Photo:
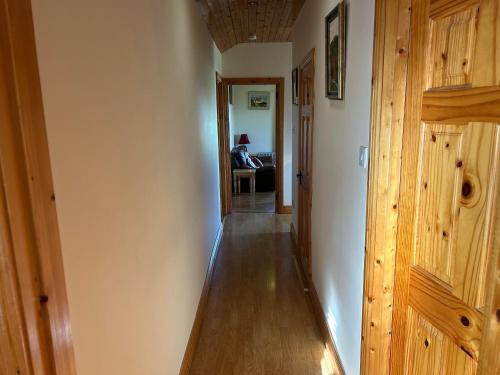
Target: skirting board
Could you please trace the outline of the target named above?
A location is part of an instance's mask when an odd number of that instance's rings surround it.
[[[298,249],[298,239],[296,231],[292,221],[290,228],[290,233],[295,246],[297,260],[297,263],[300,268],[302,279],[306,281],[308,290],[307,294],[314,314],[317,322],[327,351],[334,367],[334,375],[346,375],[332,335],[328,326],[326,315],[323,309],[313,282],[307,275],[304,269]]]
[[[291,222],[290,227],[290,233],[295,246],[297,249],[298,244],[298,240],[297,233],[294,226],[293,222]]]
[[[334,367],[334,375],[345,375],[345,371],[342,364],[339,354],[329,328],[327,322],[326,316],[322,307],[315,288],[313,283],[309,280],[309,290],[308,294],[310,299],[317,322],[319,326],[322,337],[331,360]]]
[[[199,340],[205,312],[208,301],[208,297],[215,264],[219,249],[224,227],[224,220],[220,225],[211,253],[206,276],[199,302],[192,329],[187,345],[179,373],[181,375],[187,375],[189,374],[195,351]]]

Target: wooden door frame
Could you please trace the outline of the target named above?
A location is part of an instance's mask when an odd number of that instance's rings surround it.
[[[276,184],[275,188],[276,194],[276,199],[275,212],[278,214],[284,214],[291,213],[291,206],[284,206],[283,201],[283,184],[284,178],[283,174],[284,144],[284,91],[285,81],[283,77],[234,77],[230,78],[222,78],[224,93],[228,92],[230,86],[237,85],[275,85],[277,94],[276,103],[276,118],[275,123],[276,145]],[[223,125],[224,129],[219,132],[219,144],[226,142],[229,146],[229,122],[227,116]],[[221,171],[225,171],[231,176],[230,149],[222,158]],[[221,180],[221,184],[227,184],[222,188],[226,193],[225,199],[231,201],[232,192],[231,179]],[[225,112],[228,113],[229,98],[225,95],[222,99],[225,105]],[[232,212],[230,204],[228,213]],[[226,138],[221,141],[221,137]]]
[[[0,48],[3,54],[12,57],[8,63],[16,96],[11,98],[8,107],[0,110],[18,114],[12,125],[18,141],[13,151],[22,162],[14,163],[10,160],[4,160],[4,165],[19,172],[18,190],[24,201],[29,203],[26,225],[33,232],[33,238],[23,240],[30,241],[35,253],[31,255],[38,263],[37,272],[42,280],[36,280],[37,289],[31,297],[40,302],[39,312],[50,335],[49,342],[52,366],[56,375],[72,375],[76,373],[62,256],[49,154],[49,150],[45,124],[31,5],[31,0],[3,0],[0,6],[0,26],[6,37],[0,39]],[[13,244],[22,242],[23,238],[17,238],[23,233],[11,232]],[[28,333],[37,329],[33,322],[25,321]],[[30,347],[30,352],[38,355],[40,348]],[[1,197],[7,200],[7,205],[12,197]]]
[[[411,0],[375,0],[375,15],[371,117],[370,144],[365,255],[361,362],[361,375],[384,375],[389,373],[390,363],[392,321],[396,256],[397,226],[399,215],[399,198],[405,107],[411,7]]]
[[[219,162],[220,199],[221,203],[221,219],[222,219],[231,212],[232,204],[231,195],[231,167],[229,155],[229,134],[228,111],[228,87],[224,83],[223,77],[216,71],[216,92],[217,112],[218,134]]]
[[[298,71],[299,93],[299,117],[298,132],[299,130],[298,138],[299,142],[298,147],[298,162],[300,162],[300,156],[303,152],[300,141],[302,136],[301,134],[300,123],[302,116],[301,96],[303,95],[301,81],[302,71],[305,66],[309,64],[313,64],[313,81],[315,84],[315,48],[312,48],[300,63]],[[312,198],[313,186],[312,182],[313,176],[314,134],[314,87],[312,93],[312,118],[313,124],[311,132],[311,157],[310,186],[309,188],[311,200],[311,212],[312,210]],[[302,266],[308,277],[312,280],[312,268],[311,253],[312,249],[309,243],[308,252],[309,262],[308,264],[304,263],[304,259],[301,253],[300,260]],[[297,216],[298,220],[298,241],[299,253],[302,240],[301,238],[302,234],[300,216],[302,207],[299,194],[297,202],[298,206]],[[301,189],[298,185],[296,189]],[[311,230],[312,226],[308,229]],[[299,169],[300,165],[298,165]]]

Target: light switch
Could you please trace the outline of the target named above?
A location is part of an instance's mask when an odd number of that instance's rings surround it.
[[[359,166],[365,169],[369,168],[368,167],[368,147],[364,146],[360,146],[359,151]]]

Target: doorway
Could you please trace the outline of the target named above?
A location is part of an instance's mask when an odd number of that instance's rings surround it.
[[[233,182],[232,195],[232,206],[233,212],[250,212],[275,213],[276,173],[276,85],[268,85],[258,84],[256,85],[229,85],[229,133],[230,155]]]
[[[284,121],[284,78],[221,78],[218,82],[217,102],[219,125],[219,147],[221,187],[221,198],[223,213],[243,212],[289,213],[283,204],[283,143]]]
[[[299,140],[298,171],[297,175],[298,181],[298,248],[300,259],[304,269],[310,278],[312,273],[311,252],[311,218],[312,196],[313,149],[314,111],[314,60],[315,52],[314,48],[306,57],[299,68]]]

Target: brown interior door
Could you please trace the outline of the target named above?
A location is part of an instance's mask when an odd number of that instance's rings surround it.
[[[231,198],[232,194],[231,189],[231,173],[229,155],[230,151],[229,149],[228,98],[228,85],[225,84],[222,77],[218,74],[216,74],[216,93],[217,109],[218,131],[219,161],[220,192],[221,208],[221,215],[222,219],[231,212]]]
[[[298,182],[298,235],[299,253],[301,257],[301,261],[306,271],[310,276],[312,271],[311,266],[311,217],[312,191],[311,187],[312,179],[313,155],[313,134],[314,112],[314,53],[312,52],[305,60],[299,69],[299,152],[298,165],[299,169],[297,174]]]
[[[498,259],[500,228],[499,218],[500,76],[500,0],[413,0],[411,8],[411,39],[409,57],[407,97],[404,129],[402,178],[398,235],[391,366],[392,374],[500,374],[499,264]]]

